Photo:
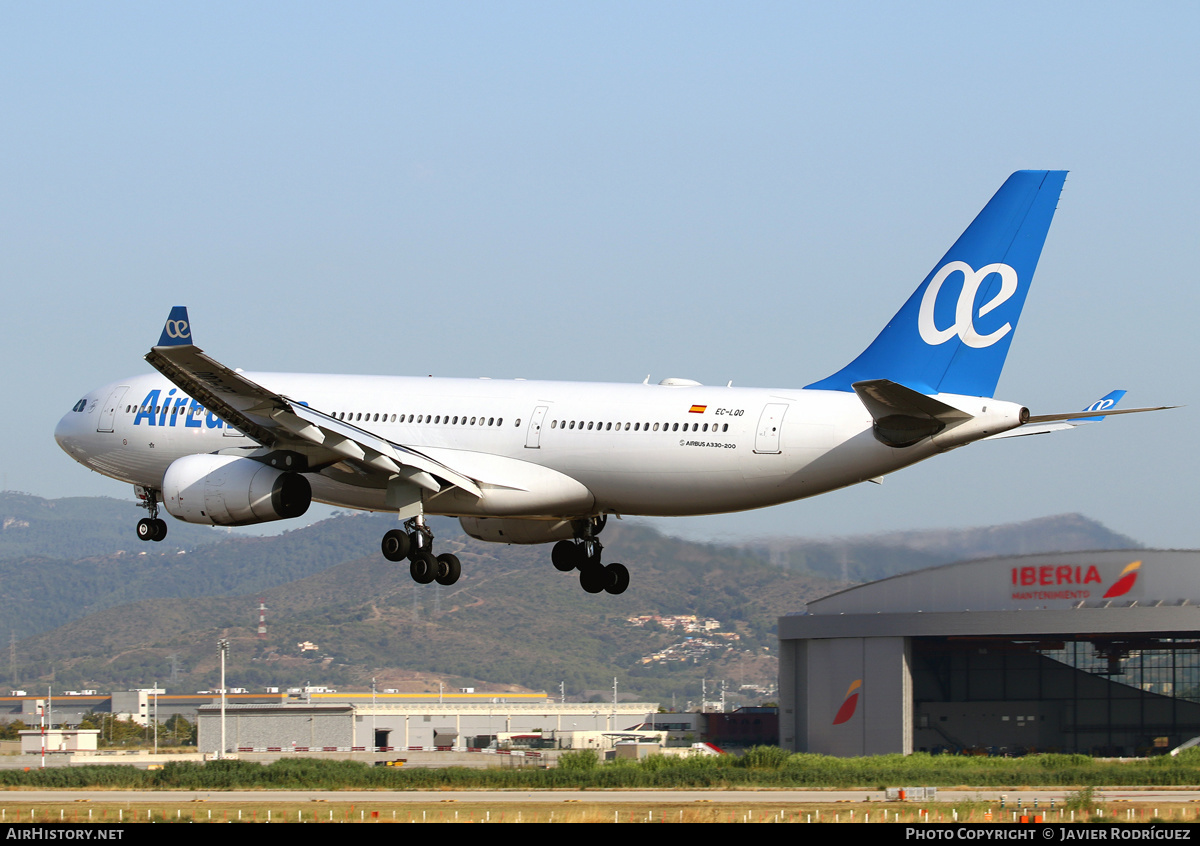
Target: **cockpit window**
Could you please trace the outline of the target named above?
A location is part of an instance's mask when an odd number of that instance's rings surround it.
[[[81,399],[73,406],[72,411],[77,412],[83,412],[87,404],[86,398],[83,399]]]

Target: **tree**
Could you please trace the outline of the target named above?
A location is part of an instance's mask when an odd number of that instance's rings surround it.
[[[19,731],[28,729],[28,727],[21,719],[17,719],[0,726],[0,740],[15,740],[19,739]]]
[[[176,714],[167,720],[162,726],[159,733],[160,742],[166,742],[173,745],[190,746],[195,746],[197,742],[197,726],[191,723],[181,715]]]

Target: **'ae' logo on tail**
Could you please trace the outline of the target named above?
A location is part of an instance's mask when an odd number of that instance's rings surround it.
[[[988,264],[976,271],[963,261],[952,261],[941,267],[931,279],[922,298],[918,316],[918,328],[923,341],[932,346],[937,346],[957,335],[967,346],[979,349],[992,346],[1012,330],[1011,323],[1006,322],[997,330],[987,335],[980,335],[974,326],[975,302],[979,289],[986,278],[993,274],[1000,275],[1001,286],[998,293],[978,309],[978,316],[982,317],[1010,299],[1018,289],[1018,275],[1011,266],[1001,263]],[[935,307],[944,282],[955,272],[963,273],[963,283],[956,306],[954,323],[943,329],[938,328],[935,321]]]

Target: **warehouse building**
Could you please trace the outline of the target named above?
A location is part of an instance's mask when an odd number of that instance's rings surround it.
[[[324,751],[434,749],[461,750],[494,746],[513,735],[523,735],[525,741],[542,740],[554,748],[584,748],[607,749],[648,721],[658,711],[658,703],[558,703],[542,696],[539,701],[454,701],[370,702],[370,695],[346,703],[324,701],[227,705],[225,717],[225,752],[250,751]],[[199,707],[199,748],[205,752],[221,750],[221,708],[217,703]]]

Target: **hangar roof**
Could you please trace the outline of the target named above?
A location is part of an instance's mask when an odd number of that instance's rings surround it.
[[[1139,549],[1045,554],[961,562],[903,574],[841,591],[808,604],[809,616],[980,611],[1009,611],[1200,606],[1200,550],[1151,550]]]

